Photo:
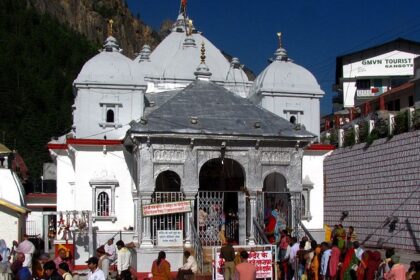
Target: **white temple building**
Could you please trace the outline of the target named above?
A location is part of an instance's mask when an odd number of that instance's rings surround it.
[[[152,51],[146,44],[133,61],[122,54],[116,38],[108,36],[101,52],[85,63],[74,83],[73,127],[70,133],[52,141],[47,145],[57,166],[57,212],[90,211],[89,222],[91,235],[88,240],[74,227],[71,237],[77,251],[76,265],[82,265],[95,248],[103,244],[112,236],[136,243],[138,273],[149,272],[151,263],[163,246],[174,270],[182,265],[182,253],[185,247],[194,247],[198,253],[201,247],[221,246],[217,236],[222,226],[227,236],[240,245],[260,244],[264,241],[260,230],[264,220],[264,209],[277,206],[287,226],[296,233],[301,234],[303,224],[319,242],[323,237],[323,181],[322,162],[330,147],[315,144],[319,135],[319,100],[324,94],[313,75],[307,70],[291,61],[281,44],[275,53],[274,60],[254,81],[249,81],[238,58],[228,61],[219,50],[195,28],[190,20],[181,13],[168,36]],[[179,234],[169,246],[158,234],[170,230]],[[160,207],[167,212],[156,214]]]

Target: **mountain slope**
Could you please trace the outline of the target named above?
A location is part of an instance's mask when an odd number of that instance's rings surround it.
[[[107,21],[112,18],[113,22],[113,33],[122,48],[124,54],[132,58],[134,57],[135,53],[139,52],[145,43],[149,44],[153,49],[160,41],[160,36],[148,26],[144,24],[141,20],[133,16],[123,0],[26,0],[28,6],[32,7],[42,14],[48,14],[57,18],[60,22],[68,25],[75,30],[86,36],[91,41],[98,45],[102,44],[107,35]]]
[[[24,0],[1,0],[0,5],[0,37],[2,42],[0,46],[0,96],[1,103],[0,116],[0,141],[12,149],[17,149],[24,159],[29,169],[31,176],[37,178],[42,174],[42,163],[50,160],[46,145],[52,136],[62,135],[70,129],[72,121],[71,106],[73,102],[72,83],[84,63],[90,58],[97,53],[98,46],[94,46],[84,37],[48,15],[40,15],[33,9],[28,7]]]

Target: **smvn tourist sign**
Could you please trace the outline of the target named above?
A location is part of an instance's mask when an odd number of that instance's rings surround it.
[[[143,205],[142,207],[142,211],[143,217],[154,216],[173,214],[179,213],[183,213],[192,212],[192,201],[190,200],[185,200],[183,201],[169,202],[163,203],[151,204]]]

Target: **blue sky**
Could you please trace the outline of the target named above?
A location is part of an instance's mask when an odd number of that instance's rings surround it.
[[[335,79],[335,58],[340,55],[376,45],[401,37],[420,42],[420,0],[310,0],[262,0],[258,1],[242,0],[188,0],[188,15],[193,19],[195,27],[204,33],[207,38],[221,50],[239,58],[241,62],[258,74],[267,66],[267,59],[272,56],[277,46],[277,40],[276,33],[280,30],[283,34],[283,45],[294,62],[310,70],[315,76],[326,94],[321,101],[321,114],[325,115],[331,112],[332,85]],[[143,21],[158,30],[162,21],[166,19],[176,19],[180,4],[180,0],[126,0],[134,16],[139,14]]]

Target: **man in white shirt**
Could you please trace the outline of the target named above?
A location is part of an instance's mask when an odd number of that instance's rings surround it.
[[[24,254],[25,256],[25,261],[24,261],[22,266],[24,267],[28,267],[31,272],[32,272],[32,258],[33,254],[35,251],[35,247],[33,243],[29,240],[29,236],[26,234],[23,235],[23,240],[18,246],[16,251]]]
[[[88,274],[88,280],[104,280],[106,279],[102,270],[98,268],[98,258],[96,257],[90,257],[86,262],[88,265],[89,270],[90,270]]]
[[[291,270],[290,273],[291,278],[293,278],[297,269],[297,259],[296,257],[299,250],[299,242],[298,242],[296,237],[292,237],[292,241],[293,245],[291,246],[290,253],[289,262]],[[295,279],[297,278],[296,276]]]
[[[116,244],[118,250],[117,255],[117,271],[119,276],[121,280],[131,280],[130,266],[131,264],[131,253],[127,247],[126,249],[124,242],[120,239]]]
[[[321,262],[320,273],[321,279],[325,280],[326,279],[329,277],[328,272],[328,267],[329,261],[331,254],[331,250],[329,247],[328,243],[324,242],[322,242],[321,245],[321,249],[322,253]]]
[[[185,275],[191,275],[197,273],[198,269],[198,266],[196,261],[189,251],[184,251],[184,256],[186,260],[186,263],[178,270],[177,279],[179,280],[183,280]]]
[[[114,238],[112,238],[107,241],[108,242],[104,245],[104,249],[107,254],[109,259],[111,263],[115,261],[117,258],[117,249],[115,245],[113,244],[114,240]]]

